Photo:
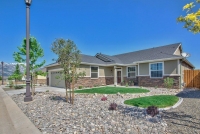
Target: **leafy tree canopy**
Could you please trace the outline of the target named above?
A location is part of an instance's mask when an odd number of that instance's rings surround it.
[[[40,45],[37,41],[36,38],[32,37],[30,37],[30,70],[33,71],[38,68],[42,67],[45,63],[45,61],[44,59],[41,63],[37,63],[37,61],[38,59],[43,57],[44,55],[43,49],[42,49]],[[22,45],[19,47],[18,48],[18,52],[14,52],[13,56],[16,62],[21,63],[27,62],[26,61],[26,37],[23,41]]]
[[[63,79],[65,79],[69,82],[72,82],[72,77],[74,77],[77,81],[78,77],[85,75],[81,72],[77,73],[76,71],[72,71],[75,67],[75,69],[78,68],[81,62],[81,60],[80,49],[79,51],[76,45],[73,41],[69,40],[61,39],[56,39],[53,43],[51,48],[54,53],[59,56],[58,57],[57,62],[60,64],[63,69]]]
[[[12,75],[11,77],[12,77],[16,80],[21,80],[23,75],[22,74],[20,71],[19,64],[17,64],[15,70]]]
[[[190,2],[192,3],[186,4],[183,8],[183,10],[186,10],[186,16],[181,16],[177,18],[177,22],[181,22],[185,23],[184,26],[184,28],[188,29],[190,32],[195,33],[195,34],[200,32],[200,9],[197,9],[197,11],[195,11],[195,6],[197,6],[193,3],[195,2]],[[196,4],[200,4],[200,0],[196,0]]]

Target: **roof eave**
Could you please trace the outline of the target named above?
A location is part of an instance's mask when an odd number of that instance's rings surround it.
[[[140,63],[153,62],[161,61],[174,60],[182,59],[182,57],[176,57],[172,58],[165,58],[152,60],[138,61],[132,63]]]
[[[183,61],[187,63],[189,65],[194,69],[195,69],[195,66],[190,62],[186,59],[183,59]]]

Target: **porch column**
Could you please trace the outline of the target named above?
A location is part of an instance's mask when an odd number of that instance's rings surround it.
[[[117,85],[117,69],[116,68],[118,67],[114,66],[114,85]]]

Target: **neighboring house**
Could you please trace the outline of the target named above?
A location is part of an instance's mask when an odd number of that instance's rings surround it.
[[[38,75],[36,79],[36,83],[42,85],[46,85],[47,83],[47,77],[46,76]],[[41,68],[37,70],[41,70],[42,72],[46,72],[46,68]]]
[[[38,75],[37,76],[35,79],[37,81],[35,82],[36,84],[45,85],[47,84],[47,77],[46,76]],[[26,80],[26,76],[25,74],[22,78],[23,83],[24,85]],[[41,70],[42,72],[46,72],[46,68],[40,68],[37,70]]]
[[[183,78],[183,73],[185,69],[194,69],[194,66],[186,59],[181,56],[182,51],[182,47],[180,43],[172,44],[164,46],[147,49],[138,51],[121,54],[111,56],[99,53],[94,56],[92,56],[81,54],[82,60],[80,67],[77,71],[86,71],[86,76],[78,80],[75,86],[77,87],[80,86],[88,87],[98,85],[108,85],[113,84],[117,85],[124,81],[126,82],[133,81],[135,85],[147,87],[164,87],[164,78],[169,77],[174,79],[174,88],[180,88],[182,83],[184,83]],[[47,65],[46,69],[48,73],[47,80],[47,84],[50,86],[61,87],[65,87],[64,80],[60,80],[56,78],[59,74],[62,69],[58,63],[52,63],[54,64]]]

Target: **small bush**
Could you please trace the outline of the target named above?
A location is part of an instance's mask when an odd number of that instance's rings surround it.
[[[79,86],[79,89],[82,89],[83,87],[84,86]]]
[[[16,89],[22,89],[24,87],[21,85],[17,85],[13,87]]]
[[[128,87],[128,83],[126,83],[126,87]]]
[[[98,87],[100,85],[97,84],[95,85],[94,86],[94,87]]]
[[[46,92],[49,92],[49,90],[46,90]]]
[[[152,116],[153,117],[158,114],[159,114],[158,108],[155,106],[149,106],[146,111],[148,115]]]
[[[9,80],[9,86],[11,89],[14,85],[13,81],[11,80]]]
[[[101,101],[106,101],[107,100],[107,96],[106,98],[105,96],[101,98]]]
[[[113,102],[113,103],[110,104],[109,110],[116,110],[117,108],[117,104]]]
[[[164,83],[165,87],[169,89],[172,88],[174,81],[174,80],[175,79],[171,78],[168,77],[164,79]]]

